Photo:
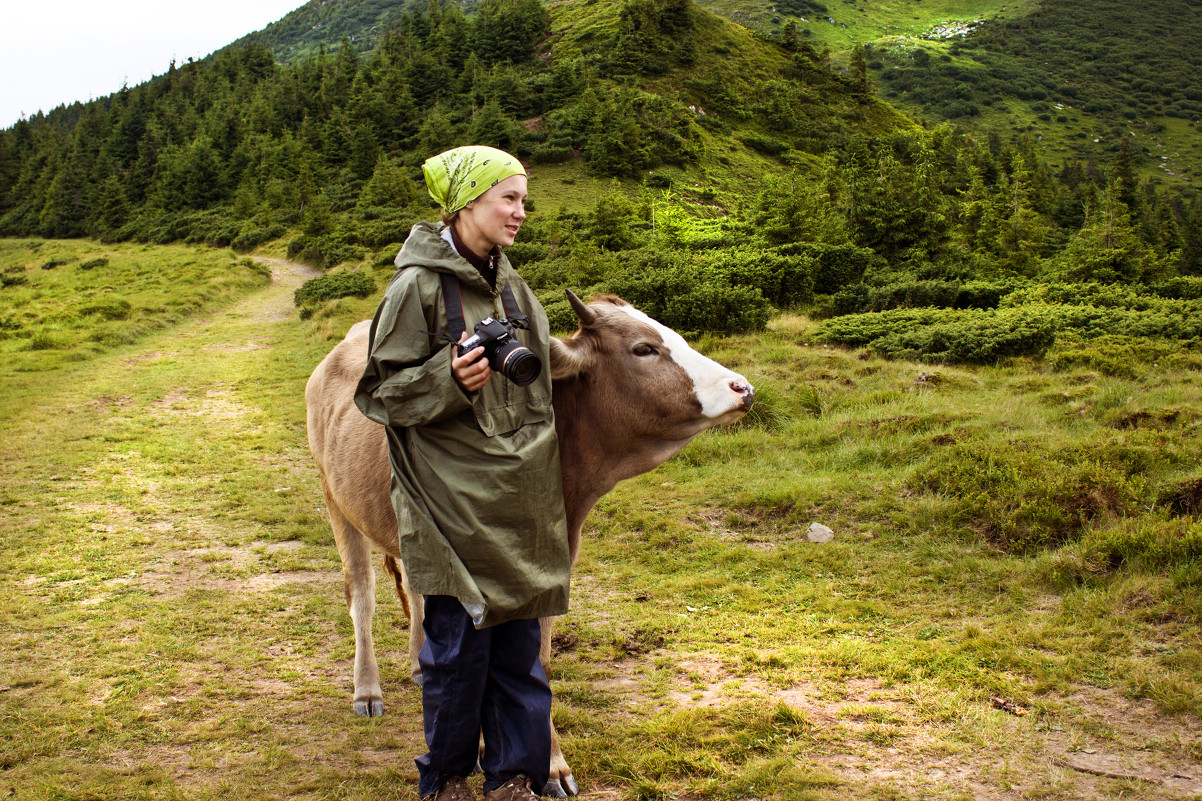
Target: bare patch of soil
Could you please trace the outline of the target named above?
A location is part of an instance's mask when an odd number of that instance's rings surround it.
[[[175,598],[192,589],[250,593],[265,593],[291,583],[300,583],[316,585],[331,584],[331,597],[337,597],[333,587],[341,583],[341,572],[333,563],[326,570],[256,571],[263,560],[257,551],[261,550],[268,554],[301,548],[304,544],[297,541],[278,543],[257,541],[241,547],[211,546],[169,551],[149,569],[134,579],[114,579],[149,590],[162,597]],[[231,572],[238,575],[221,575]]]

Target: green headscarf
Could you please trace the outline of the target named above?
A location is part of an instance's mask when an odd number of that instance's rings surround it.
[[[517,158],[501,150],[485,146],[465,146],[452,149],[430,158],[422,165],[426,183],[430,195],[448,215],[455,213],[499,182],[514,175],[526,175],[525,170]]]

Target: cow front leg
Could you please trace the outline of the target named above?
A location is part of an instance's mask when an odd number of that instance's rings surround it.
[[[372,634],[372,621],[375,604],[375,574],[371,559],[371,546],[369,540],[343,516],[327,493],[328,508],[335,540],[342,561],[345,595],[354,630],[355,644],[353,708],[357,715],[368,717],[383,716],[384,707]]]
[[[560,798],[577,795],[580,791],[561,749],[558,736],[553,721],[549,721],[551,732],[551,753],[549,778],[541,794],[545,796]],[[541,637],[540,660],[549,678],[550,672],[551,641],[554,618],[540,618]]]

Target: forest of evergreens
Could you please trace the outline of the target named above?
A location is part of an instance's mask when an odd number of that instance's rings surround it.
[[[0,235],[96,238],[108,241],[194,242],[246,251],[283,237],[290,256],[324,268],[367,262],[385,268],[413,222],[433,214],[420,185],[420,164],[430,153],[475,141],[512,150],[534,167],[552,163],[616,182],[588,208],[537,209],[511,254],[556,315],[560,288],[617,291],[684,331],[738,331],[762,328],[772,309],[815,303],[818,315],[880,313],[964,294],[964,286],[987,284],[998,299],[1033,283],[1179,287],[1167,295],[1194,303],[1193,283],[1173,280],[1202,274],[1202,199],[1195,190],[1164,187],[1139,177],[1138,152],[1125,139],[1108,159],[1049,163],[1035,139],[971,134],[946,126],[925,130],[875,101],[861,48],[845,74],[803,40],[734,39],[734,26],[685,0],[566,3],[547,10],[538,0],[488,0],[469,18],[452,2],[409,10],[366,57],[350,44],[283,66],[261,44],[227,49],[207,60],[172,66],[166,75],[102,99],[36,116],[0,133]],[[1027,343],[974,350],[978,360],[1044,350],[1049,331],[1040,328]],[[724,178],[736,158],[759,164],[759,181],[739,188]],[[908,353],[954,356],[955,349],[932,347]],[[1184,108],[1192,99],[1173,95],[1159,101]],[[890,297],[887,310],[860,301]]]

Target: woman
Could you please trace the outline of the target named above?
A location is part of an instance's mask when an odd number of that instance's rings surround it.
[[[391,494],[398,522],[402,559],[411,588],[425,597],[425,641],[420,658],[427,753],[417,759],[420,797],[440,801],[473,801],[464,779],[480,762],[486,801],[529,801],[546,784],[550,758],[550,689],[540,659],[539,617],[565,614],[568,604],[569,555],[548,368],[525,387],[493,372],[481,346],[461,355],[451,332],[458,318],[456,292],[462,309],[461,343],[484,317],[527,319],[528,327],[514,334],[547,368],[550,334],[545,312],[504,255],[525,218],[527,175],[515,157],[490,147],[462,147],[434,156],[423,165],[428,190],[443,209],[443,225],[416,224],[396,259],[397,269],[373,320],[369,361],[356,393],[356,404],[368,417],[386,426],[393,477]]]

